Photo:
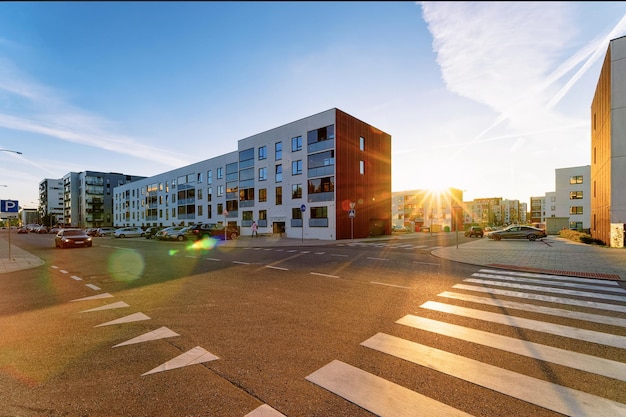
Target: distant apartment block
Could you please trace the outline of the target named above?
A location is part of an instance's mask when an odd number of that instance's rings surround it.
[[[621,243],[611,242],[611,224],[626,224],[626,37],[621,37],[610,41],[599,77],[591,107],[591,233],[593,237],[613,246],[623,246],[623,237]]]
[[[412,230],[418,231],[426,228],[432,232],[445,231],[456,231],[457,227],[463,231],[463,191],[456,189],[451,188],[442,191],[422,190],[409,190],[392,193],[392,212],[393,224],[397,226],[407,226]]]
[[[39,184],[39,209],[38,207],[40,221],[44,222],[46,226],[52,226],[58,223],[64,224],[64,220],[63,200],[64,196],[63,191],[63,179],[44,179]]]
[[[238,141],[237,150],[153,176],[115,187],[112,223],[116,226],[165,226],[201,223],[227,224],[240,227],[241,235],[251,235],[251,226],[255,220],[260,234],[280,234],[294,238],[333,240],[391,234],[391,136],[380,130],[337,109],[331,109]]]
[[[120,173],[108,173],[93,171],[67,173],[62,179],[63,189],[63,220],[66,225],[85,228],[113,226],[113,188],[130,182],[139,180],[146,177],[129,175]]]

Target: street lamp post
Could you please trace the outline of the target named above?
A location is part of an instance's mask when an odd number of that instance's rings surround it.
[[[0,149],[0,151],[15,153],[21,155],[22,153],[23,152],[13,150],[5,149]]]

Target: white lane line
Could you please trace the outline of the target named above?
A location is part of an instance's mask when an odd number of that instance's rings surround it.
[[[83,279],[77,276],[73,275],[69,277],[77,281],[81,281]]]
[[[626,349],[626,337],[566,326],[506,315],[450,305],[432,301],[428,301],[420,307],[432,310],[495,323],[547,333],[609,346]]]
[[[143,376],[159,372],[161,372],[179,368],[191,365],[198,364],[219,359],[218,357],[212,354],[201,347],[198,346],[190,350],[159,366],[141,375]]]
[[[569,295],[586,297],[617,301],[626,302],[626,296],[621,296],[580,291],[569,290],[547,287],[510,283],[506,282],[476,279],[466,279],[464,282],[497,286],[511,288],[530,290]]]
[[[339,396],[380,417],[412,417],[417,416],[440,417],[469,417],[470,415],[454,408],[377,376],[337,360],[333,361],[306,377],[307,380]]]
[[[481,269],[479,272],[496,274],[501,275],[507,275],[523,277],[538,278],[543,278],[557,280],[564,280],[568,281],[594,284],[599,285],[599,284],[603,285],[618,286],[618,282],[606,280],[602,280],[590,278],[585,278],[565,276],[546,274],[529,273],[527,272],[497,270]]]
[[[387,286],[406,289],[411,289],[411,287],[398,285],[385,283],[379,282],[370,281],[371,284],[373,284]]]
[[[428,247],[425,245],[417,245],[419,246],[414,246],[415,249],[420,249]]]
[[[379,333],[361,344],[362,345],[437,371],[453,376],[510,396],[571,417],[606,416],[619,416],[626,415],[626,405],[600,397],[514,372],[471,359],[422,345],[399,338]]]
[[[477,292],[527,299],[577,306],[626,313],[626,306],[581,300],[558,297],[529,293],[481,287],[461,284],[455,284],[453,288]]]
[[[205,258],[205,260],[214,261],[220,261],[220,259],[216,258]]]
[[[516,277],[512,277],[500,275],[490,274],[473,273],[472,276],[480,278],[493,278],[504,281],[508,281],[526,283],[552,285],[550,286],[584,289],[596,290],[619,293],[626,293],[626,290],[618,287],[617,288],[598,285],[591,285],[574,283],[555,281],[537,280],[539,279]]]
[[[553,363],[619,380],[626,381],[626,364],[594,356],[557,348],[474,329],[411,315],[399,319],[396,323],[419,329],[494,348],[532,358]]]
[[[245,265],[249,265],[250,264],[249,262],[237,261],[232,261],[232,263]]]
[[[59,269],[59,267],[55,265],[52,265],[51,268],[55,269]]]
[[[310,272],[310,274],[314,275],[327,277],[332,278],[339,278],[339,276],[327,274],[314,272]]]
[[[267,265],[264,267],[278,270],[282,270],[285,271],[289,269],[287,268],[274,266],[270,265]]]
[[[515,302],[496,299],[456,293],[446,291],[442,293],[438,294],[438,296],[477,303],[487,305],[532,312],[573,319],[624,327],[626,327],[626,319],[603,315],[593,314],[569,310]]]
[[[135,313],[124,317],[94,326],[95,327],[99,327],[112,325],[128,323],[133,322],[147,320],[152,319],[143,313],[139,312],[140,313]]]
[[[285,252],[290,253],[297,252],[297,250],[288,250]]]
[[[368,257],[366,259],[372,260],[383,261],[388,261],[388,259],[386,258],[369,257]]]
[[[346,257],[349,255],[341,254],[332,254],[329,256],[342,257]]]
[[[305,254],[307,254],[311,252],[309,251],[300,251],[300,253]]]
[[[324,252],[316,252],[313,254],[318,255],[322,255],[326,253]]]
[[[68,274],[69,272],[65,270],[61,270],[63,269],[60,270],[58,271],[64,274]]]
[[[440,266],[440,264],[438,263],[424,262],[414,261],[415,264],[427,265],[432,266]]]
[[[85,284],[85,286],[92,289],[96,291],[100,290],[101,288],[93,284]]]

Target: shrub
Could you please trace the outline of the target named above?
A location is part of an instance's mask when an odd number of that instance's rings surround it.
[[[599,239],[593,238],[590,234],[572,230],[564,229],[559,232],[559,236],[570,240],[587,244],[591,244],[604,245],[604,242]]]

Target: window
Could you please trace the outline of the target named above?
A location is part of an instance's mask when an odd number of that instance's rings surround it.
[[[266,202],[267,200],[267,189],[265,188],[261,188],[263,189],[259,189],[259,202]]]
[[[222,215],[223,213],[223,205],[222,203],[218,203],[217,206],[217,213],[218,215]]]
[[[359,161],[359,171],[361,175],[364,175],[364,161],[360,160],[362,161]]]
[[[276,187],[275,192],[275,205],[282,205],[282,187]]]
[[[199,205],[197,207],[197,212],[198,216],[203,216],[203,206]]]
[[[330,139],[334,139],[334,124],[329,126],[310,131],[307,134],[307,142],[309,145],[315,143],[325,141]]]
[[[292,185],[292,199],[302,198],[302,185],[300,184],[296,184]]]
[[[212,171],[210,170],[208,171],[207,172],[207,183],[208,185],[212,184]]]
[[[239,192],[239,201],[253,201],[254,199],[254,188],[249,188],[247,189],[241,189]]]
[[[197,199],[197,200],[201,200],[203,197],[202,189],[197,189],[196,193]]]
[[[275,145],[275,160],[281,160],[282,158],[282,142],[277,142]]]
[[[292,175],[301,175],[302,173],[302,160],[292,161]]]
[[[579,176],[574,176],[570,177],[570,184],[582,184],[583,182],[583,176],[581,175]]]
[[[362,151],[364,151],[364,144],[365,138],[361,137],[360,138],[359,145],[359,149]]]
[[[292,208],[292,219],[302,219],[302,212],[300,208]]]
[[[212,205],[207,205],[207,218],[210,219],[212,218]]]
[[[280,164],[278,165],[276,165],[275,172],[275,182],[277,183],[282,182],[282,165]]]
[[[579,199],[583,199],[583,191],[571,191],[570,194],[570,200]]]
[[[224,168],[220,167],[216,169],[217,173],[217,179],[223,179],[223,169]]]
[[[203,173],[201,172],[197,174],[197,183],[202,183],[203,181]]]
[[[308,180],[308,194],[312,194],[330,192],[334,192],[334,177],[327,177],[323,178],[312,179]],[[402,210],[402,206],[398,206],[398,210]]]
[[[242,220],[247,221],[252,221],[253,219],[253,211],[243,211],[242,214]]]
[[[258,148],[258,160],[263,160],[267,158],[267,147],[265,146],[263,146]]]
[[[312,207],[311,210],[311,218],[314,219],[324,219],[328,217],[327,211],[328,213],[328,211],[326,206],[322,207]]]
[[[259,181],[266,181],[267,179],[267,168],[265,167],[263,168],[259,168]]]
[[[212,200],[212,187],[209,187],[207,191],[207,202],[211,202]]]
[[[577,214],[583,214],[583,207],[581,206],[574,206],[570,207],[570,214],[574,215]]]
[[[299,137],[293,137],[292,140],[292,152],[294,152],[302,150],[302,136],[297,136]]]
[[[218,197],[222,197],[224,194],[224,186],[222,185],[218,185],[217,188],[217,195]]]

